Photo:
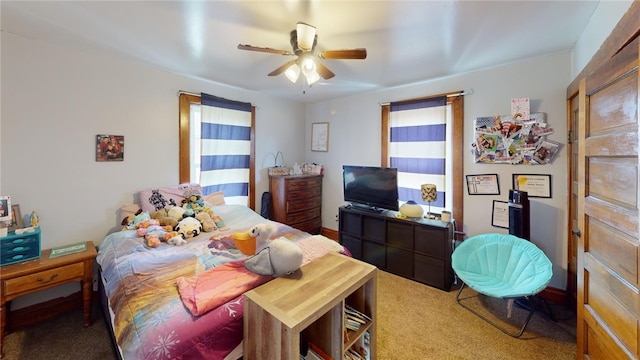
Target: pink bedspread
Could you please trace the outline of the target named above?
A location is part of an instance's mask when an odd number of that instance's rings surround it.
[[[205,233],[188,241],[184,246],[163,245],[154,249],[145,247],[141,238],[136,236],[134,231],[121,231],[108,235],[99,246],[98,262],[111,313],[112,329],[122,359],[222,359],[241,342],[243,334],[243,292],[250,287],[259,285],[264,278],[243,279],[244,287],[238,292],[229,287],[219,304],[199,303],[205,299],[196,297],[198,285],[193,293],[193,307],[200,316],[193,315],[180,296],[177,284],[179,278],[193,279],[211,269],[220,268],[230,270],[225,276],[233,278],[233,269],[243,272],[238,266],[246,256],[232,246],[231,234],[237,231],[245,231],[254,225],[268,221],[246,207],[237,205],[214,206],[215,213],[222,217],[230,229],[222,232]],[[283,237],[302,245],[306,263],[318,257],[324,251],[340,251],[341,246],[323,237],[313,236],[283,224],[277,224],[277,229],[272,238]]]

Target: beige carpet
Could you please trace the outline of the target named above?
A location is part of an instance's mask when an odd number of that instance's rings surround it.
[[[517,340],[502,333],[457,304],[455,300],[456,290],[446,292],[384,272],[378,271],[378,282],[377,340],[378,360],[479,359],[576,359],[575,318],[572,313],[558,306],[551,307],[559,320],[555,322],[536,314],[522,337]],[[110,339],[104,321],[95,304],[94,323],[88,328],[82,328],[82,312],[78,310],[9,334],[4,338],[5,356],[3,360],[50,360],[66,359],[91,360],[114,359]],[[494,314],[505,320],[506,302],[476,296],[472,290],[465,290],[465,294],[474,296],[467,301],[488,315]],[[513,321],[522,320],[525,310],[514,307]]]
[[[576,359],[575,317],[570,311],[556,305],[550,305],[557,322],[551,321],[546,316],[536,313],[529,324],[524,334],[517,340],[501,332],[477,317],[456,302],[457,289],[447,292],[423,285],[379,270],[378,280],[377,341],[378,360],[415,359]],[[511,319],[506,318],[507,302],[476,295],[478,294],[466,287],[463,293],[466,304],[486,315],[511,326],[510,329],[519,330],[526,315],[525,309],[514,306]]]

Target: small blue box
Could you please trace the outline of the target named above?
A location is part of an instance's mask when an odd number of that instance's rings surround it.
[[[32,232],[20,234],[15,234],[15,230],[11,232],[5,237],[0,238],[0,266],[2,266],[38,258],[41,256],[41,231],[39,226]]]

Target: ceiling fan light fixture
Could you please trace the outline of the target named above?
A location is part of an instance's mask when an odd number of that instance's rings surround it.
[[[316,66],[315,62],[312,57],[306,56],[301,60],[301,64],[300,66],[302,69],[302,73],[307,77],[311,74],[316,72]]]
[[[296,27],[297,39],[298,48],[304,51],[311,51],[313,47],[315,41],[316,33],[316,28],[313,26],[302,22],[298,22]]]
[[[293,83],[296,83],[299,77],[301,71],[299,66],[297,65],[299,64],[291,64],[293,65],[289,66],[285,72],[285,76]]]
[[[309,74],[305,74],[305,78],[308,84],[311,85],[318,81],[320,79],[320,75],[315,71],[313,71],[313,72]]]

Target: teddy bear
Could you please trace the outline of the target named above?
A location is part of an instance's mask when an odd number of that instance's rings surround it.
[[[171,226],[171,228],[173,228],[177,225],[178,221],[178,220],[173,217],[169,216],[167,209],[163,208],[160,209],[150,214],[151,219],[156,219],[158,220],[160,225],[163,226]]]
[[[201,223],[196,218],[192,217],[186,217],[179,221],[174,230],[178,232],[182,237],[184,239],[185,239],[197,236],[203,231],[203,227]]]
[[[216,224],[209,214],[209,213],[202,211],[199,212],[195,214],[195,218],[202,224],[202,227],[204,232],[211,232],[217,230],[218,228]]]
[[[275,225],[267,223],[255,225],[249,232],[250,236],[256,237],[256,254],[246,260],[244,266],[249,270],[260,275],[271,275],[275,277],[282,277],[293,273],[301,267],[304,256],[301,248],[291,241],[283,237],[277,238],[273,240],[269,240],[276,229]]]
[[[178,222],[182,219],[186,209],[183,208],[178,206],[171,206],[167,208],[167,215],[172,218],[176,220]]]

